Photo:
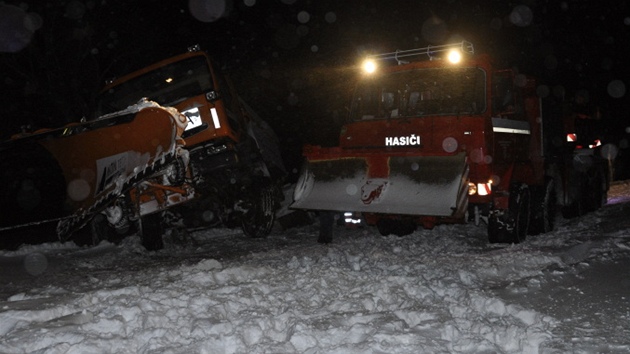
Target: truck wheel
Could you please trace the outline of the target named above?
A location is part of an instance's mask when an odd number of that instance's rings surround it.
[[[496,213],[491,213],[488,220],[488,239],[489,243],[508,243],[510,238],[505,224],[505,217]]]
[[[561,209],[562,216],[566,219],[576,218],[586,214],[588,210],[587,208],[588,198],[586,194],[588,193],[588,185],[583,179],[579,179],[575,182],[576,184],[576,189],[569,192],[569,195],[573,196],[571,203],[564,205]]]
[[[379,219],[376,224],[377,228],[379,232],[382,236],[386,236],[391,235],[393,226],[392,225],[392,221],[388,219]]]
[[[530,190],[526,184],[514,185],[510,194],[509,209],[510,216],[513,221],[513,233],[512,242],[517,243],[524,241],[527,235],[530,219],[530,204],[531,200],[530,195]]]
[[[550,232],[553,230],[555,222],[555,218],[557,211],[555,186],[553,179],[548,179],[542,187],[536,189],[532,194],[532,205],[529,232],[530,235],[535,235]]]
[[[98,212],[86,225],[82,227],[72,234],[72,241],[79,246],[87,246],[89,247],[98,245],[102,240],[110,240],[113,231],[109,225],[106,216]]]
[[[92,219],[88,225],[90,230],[91,241],[91,245],[98,245],[102,240],[109,241],[112,237],[113,231],[108,222],[106,216],[98,212]]]
[[[597,172],[595,177],[594,177],[586,184],[586,188],[582,192],[584,200],[583,204],[586,212],[592,212],[597,210],[603,206],[605,202],[606,197],[603,189],[604,179],[603,175],[601,173]]]
[[[327,244],[332,242],[333,238],[333,233],[334,219],[335,213],[331,211],[321,211],[319,214],[320,227],[319,232],[319,236],[317,241],[318,243]]]
[[[514,184],[511,188],[508,209],[505,213],[491,213],[488,226],[488,235],[490,243],[519,243],[525,240],[528,231],[530,215],[530,192],[527,184]]]
[[[414,221],[408,220],[396,220],[384,218],[378,220],[377,224],[377,228],[382,236],[387,236],[393,234],[399,236],[405,236],[413,233],[417,229],[417,225]]]
[[[258,191],[253,197],[251,208],[242,216],[241,227],[244,233],[251,238],[264,238],[271,232],[275,219],[275,190],[273,186],[266,182]]]
[[[139,232],[141,239],[142,245],[149,251],[159,250],[163,248],[163,238],[162,238],[164,229],[162,222],[162,212],[158,212],[147,215],[141,217],[140,222],[139,228]]]

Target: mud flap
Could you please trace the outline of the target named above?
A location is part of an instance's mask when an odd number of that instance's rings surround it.
[[[297,183],[294,195],[294,203],[289,207],[297,209],[348,211],[408,215],[463,216],[467,206],[467,197],[468,167],[465,161],[465,154],[422,157],[414,156],[367,156],[317,160],[307,162]]]

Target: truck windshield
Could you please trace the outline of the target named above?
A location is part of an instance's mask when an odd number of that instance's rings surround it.
[[[397,72],[362,81],[357,88],[354,97],[351,118],[355,120],[413,117],[432,115],[447,115],[478,114],[486,110],[485,89],[485,72],[478,68],[426,68]]]
[[[164,106],[173,106],[191,97],[208,92],[213,89],[212,78],[207,62],[203,56],[197,56],[173,63],[159,68],[143,75],[122,83],[100,94],[97,99],[96,112],[98,116],[122,110],[138,102],[141,98],[145,97]]]

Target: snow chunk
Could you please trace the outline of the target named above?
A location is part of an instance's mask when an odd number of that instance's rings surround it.
[[[216,260],[212,259],[207,259],[202,261],[201,261],[196,265],[190,269],[188,270],[195,271],[195,270],[202,271],[209,271],[218,270],[222,269],[222,266],[220,262]]]

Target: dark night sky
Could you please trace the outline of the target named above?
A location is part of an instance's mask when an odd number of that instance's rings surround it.
[[[600,107],[610,133],[621,133],[629,121],[627,87],[630,83],[627,57],[630,53],[630,7],[625,1],[547,0],[512,1],[496,0],[467,1],[463,0],[417,1],[381,0],[346,1],[332,0],[194,0],[187,1],[40,0],[0,2],[0,113],[2,138],[15,133],[21,124],[30,123],[35,127],[65,124],[89,113],[91,100],[106,78],[117,76],[186,50],[187,46],[198,43],[222,64],[245,99],[269,121],[288,146],[299,148],[303,142],[327,143],[336,137],[336,129],[344,117],[356,63],[362,53],[414,48],[464,39],[474,43],[476,51],[491,53],[499,63],[537,76],[555,92],[564,91],[566,100],[572,101],[576,95],[586,96],[591,107]],[[228,9],[221,17],[219,11],[224,8]]]

